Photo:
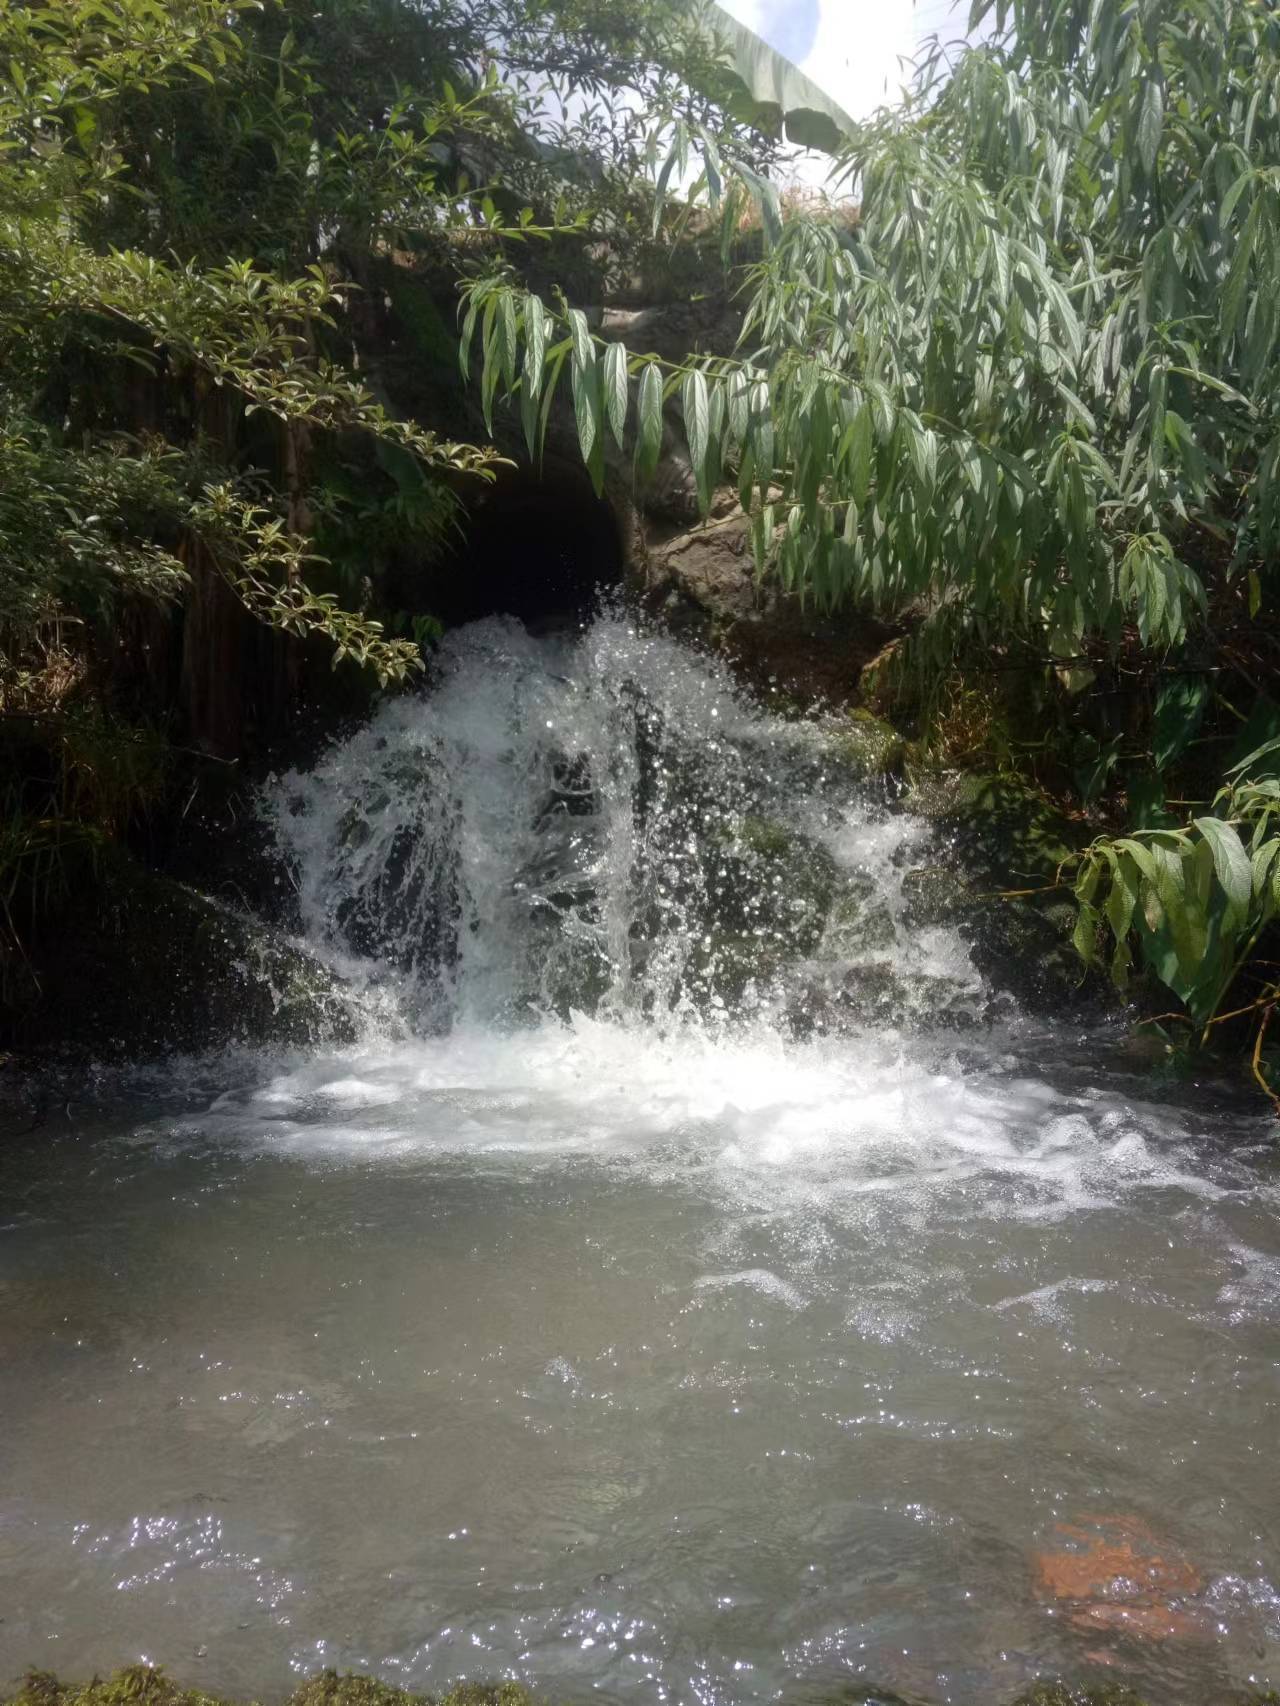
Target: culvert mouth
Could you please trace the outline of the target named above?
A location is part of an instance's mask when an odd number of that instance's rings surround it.
[[[609,502],[597,496],[584,470],[550,462],[540,470],[523,466],[505,470],[469,503],[461,520],[462,538],[439,573],[435,612],[449,627],[495,615],[513,615],[535,629],[572,622],[593,610],[602,594],[622,584],[625,554],[618,520]]]

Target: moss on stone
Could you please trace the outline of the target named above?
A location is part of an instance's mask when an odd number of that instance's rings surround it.
[[[968,866],[986,873],[1005,886],[1052,882],[1060,863],[1089,840],[1092,832],[1084,823],[1068,817],[1044,795],[1019,779],[993,773],[951,773],[916,776],[906,802],[909,809],[939,826]]]
[[[906,741],[893,726],[864,708],[850,710],[830,731],[828,737],[830,751],[843,768],[861,779],[892,775],[901,770],[906,752]]]
[[[709,932],[716,937],[740,936],[754,943],[756,956],[802,957],[813,952],[821,941],[837,885],[837,869],[830,851],[816,839],[776,819],[746,814],[705,845],[706,891],[710,903]]]
[[[176,1684],[160,1669],[138,1665],[86,1684],[66,1684],[49,1672],[31,1671],[11,1697],[0,1696],[4,1706],[234,1706],[226,1698]],[[289,1706],[535,1706],[539,1698],[522,1685],[511,1681],[491,1684],[464,1681],[438,1697],[412,1693],[369,1676],[325,1671],[305,1681],[289,1698]],[[1009,1706],[1147,1706],[1141,1695],[1121,1682],[1080,1685],[1045,1680],[1022,1692]],[[921,1702],[892,1691],[863,1685],[831,1690],[830,1705],[891,1706],[922,1706]],[[1273,1692],[1231,1695],[1216,1706],[1280,1706],[1280,1696]]]
[[[737,828],[736,839],[751,851],[768,859],[786,858],[793,850],[796,839],[795,832],[785,825],[775,820],[752,816],[743,817]]]
[[[1077,917],[1068,886],[1055,887],[1060,865],[1089,840],[1092,830],[1084,822],[1067,816],[1039,791],[1016,778],[1000,774],[967,772],[914,775],[906,808],[932,822],[938,834],[930,867],[907,875],[908,922],[916,927],[941,924],[957,927],[969,942],[974,962],[987,978],[1031,1009],[1057,1013],[1075,1007],[1093,1007],[1111,996],[1100,978],[1087,972],[1070,942]]]
[[[849,960],[866,954],[869,950],[886,951],[893,948],[898,938],[892,911],[873,881],[864,871],[842,871],[829,911],[826,928],[820,947],[820,957],[827,960]]]
[[[1036,1684],[1018,1697],[1012,1706],[1146,1706],[1141,1696],[1124,1684],[1115,1683],[1082,1687],[1074,1687],[1062,1682],[1045,1682]]]
[[[1077,1685],[1059,1681],[1044,1681],[1035,1684],[1011,1702],[1009,1706],[1148,1706],[1145,1697],[1124,1683],[1114,1681]],[[1221,1701],[1221,1706],[1280,1706],[1280,1698],[1275,1692],[1229,1691],[1214,1696],[1215,1706]],[[1192,1699],[1187,1706],[1198,1706]]]
[[[106,1679],[95,1678],[87,1684],[67,1684],[48,1672],[30,1671],[6,1706],[231,1706],[223,1698],[198,1689],[186,1688],[171,1680],[162,1669],[135,1664]],[[524,1686],[510,1681],[493,1684],[462,1682],[441,1696],[416,1695],[369,1676],[326,1671],[306,1680],[290,1697],[289,1706],[532,1706],[534,1698]]]

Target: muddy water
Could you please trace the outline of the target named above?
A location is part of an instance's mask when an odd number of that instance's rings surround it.
[[[1140,1103],[1127,1083],[1099,1089],[1075,1063],[1033,1071],[1013,1052],[968,1062],[918,1043],[798,1044],[650,1033],[582,1020],[503,1037],[482,1030],[297,1062],[241,1064],[231,1088],[169,1084],[164,1098],[8,1143],[0,1154],[0,1675],[35,1664],[78,1675],[145,1655],[209,1686],[270,1694],[317,1665],[355,1666],[431,1689],[461,1676],[524,1676],[559,1694],[698,1701],[816,1698],[853,1679],[977,1706],[1042,1674],[1117,1674],[1169,1703],[1280,1679],[1280,1477],[1274,1473],[1280,1382],[1280,1181],[1266,1132],[1232,1116]]]

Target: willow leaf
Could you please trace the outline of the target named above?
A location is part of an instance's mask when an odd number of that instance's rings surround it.
[[[657,363],[651,361],[646,364],[641,375],[638,398],[638,427],[635,458],[636,477],[643,483],[651,479],[660,457],[663,433],[663,382],[661,370]]]
[[[602,397],[599,366],[595,353],[588,341],[586,361],[582,359],[579,346],[575,345],[572,361],[571,381],[575,412],[575,421],[581,453],[585,462],[590,466],[599,444],[602,425]]]
[[[701,488],[706,485],[710,439],[709,399],[705,377],[700,370],[694,369],[686,375],[682,389],[682,405],[686,436],[695,475]]]
[[[619,449],[623,448],[629,402],[629,380],[627,351],[622,343],[610,343],[604,350],[602,364],[602,377],[605,412],[612,432]]]

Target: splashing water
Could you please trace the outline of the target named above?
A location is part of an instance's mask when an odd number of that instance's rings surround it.
[[[436,1690],[461,1677],[522,1676],[556,1695],[711,1703],[819,1699],[868,1684],[965,1706],[1007,1698],[1038,1675],[1107,1673],[1170,1705],[1280,1681],[1280,1494],[1272,1463],[1280,1394],[1280,1184],[1268,1127],[1190,1090],[1174,1108],[1103,1061],[1101,1042],[1004,1018],[957,935],[914,918],[909,870],[930,857],[926,827],[893,808],[835,719],[774,717],[740,694],[717,664],[608,615],[575,636],[532,637],[512,621],[485,621],[451,638],[429,692],[399,700],[266,797],[306,938],[361,988],[368,1034],[345,1051],[174,1064],[121,1107],[62,1136],[0,1150],[0,1453],[0,1675],[37,1663],[80,1674],[146,1655],[201,1683],[260,1696],[325,1663]]]
[[[620,618],[604,617],[579,637],[534,638],[512,620],[490,619],[463,631],[446,650],[430,701],[400,699],[307,774],[288,775],[267,805],[282,848],[296,867],[302,923],[312,942],[365,959],[369,978],[394,980],[416,1026],[439,1030],[458,1020],[510,1026],[582,1011],[625,1020],[707,1020],[756,1014],[787,1022],[787,1002],[832,976],[871,966],[931,1008],[971,1009],[980,987],[963,945],[949,934],[909,927],[902,868],[925,826],[887,812],[864,781],[852,726],[768,716],[740,696],[721,666]]]

